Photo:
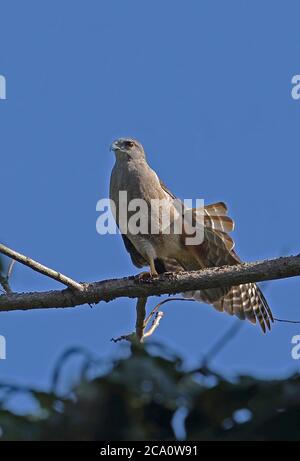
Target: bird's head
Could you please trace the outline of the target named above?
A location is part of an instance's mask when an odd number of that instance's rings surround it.
[[[136,159],[145,159],[145,153],[143,147],[137,140],[130,138],[119,138],[112,143],[110,150],[114,151],[117,159],[127,158]]]

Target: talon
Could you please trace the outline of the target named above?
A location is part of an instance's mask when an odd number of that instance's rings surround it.
[[[151,277],[151,273],[149,272],[145,272],[147,271],[143,272],[139,274],[138,275],[138,279],[142,281],[145,280],[147,280]]]
[[[154,278],[158,277],[159,274],[155,271],[156,272],[149,271],[151,272],[143,272],[139,274],[138,275],[138,279],[140,282],[151,283],[151,280]]]

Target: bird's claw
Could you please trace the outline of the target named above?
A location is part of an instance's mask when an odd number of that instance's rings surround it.
[[[147,280],[151,277],[151,273],[146,271],[143,271],[145,272],[140,272],[142,273],[138,274],[138,279],[142,281],[143,280]]]
[[[151,272],[143,272],[138,275],[138,281],[140,282],[147,283],[151,283],[152,280],[158,276],[158,274],[151,274]]]

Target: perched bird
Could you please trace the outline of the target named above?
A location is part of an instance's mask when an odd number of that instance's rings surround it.
[[[112,143],[111,150],[115,152],[116,161],[112,171],[110,182],[110,198],[115,204],[113,212],[116,222],[120,229],[125,246],[131,257],[133,264],[138,267],[150,266],[150,272],[152,276],[165,272],[199,270],[204,268],[228,265],[239,265],[241,261],[234,250],[234,242],[228,234],[234,227],[233,221],[227,214],[227,208],[223,201],[203,207],[202,213],[203,241],[197,244],[187,244],[187,236],[183,228],[181,233],[172,232],[172,226],[180,216],[177,205],[178,201],[148,164],[143,147],[137,140],[129,138],[120,138]],[[248,283],[242,285],[184,292],[185,297],[190,298],[213,305],[218,311],[224,311],[241,319],[246,319],[253,323],[258,321],[263,331],[270,328],[273,321],[272,313],[263,294],[257,285],[253,283]],[[128,225],[135,212],[134,205],[124,218],[121,211],[128,205],[120,203],[120,191],[127,192],[127,203],[134,203],[142,199],[149,207],[143,211],[151,223],[156,225],[158,232],[151,232],[150,226],[141,232],[136,232],[133,227]],[[158,199],[162,201],[164,210],[170,217],[171,226],[168,233],[164,232],[161,210],[153,210],[150,203]],[[197,222],[197,209],[192,209],[192,218]]]

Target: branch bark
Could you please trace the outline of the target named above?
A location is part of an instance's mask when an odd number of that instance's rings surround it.
[[[0,295],[0,311],[28,310],[33,309],[73,307],[89,303],[91,304],[103,301],[107,302],[117,298],[125,297],[134,298],[143,298],[156,295],[181,293],[185,291],[235,285],[246,283],[300,276],[300,255],[250,263],[245,263],[235,266],[227,266],[192,272],[171,273],[147,280],[142,280],[138,276],[119,279],[114,279],[91,283],[81,283],[82,289],[81,291],[70,288],[60,291],[54,291]]]
[[[0,253],[1,253],[22,264],[29,267],[35,271],[40,273],[61,283],[71,288],[74,288],[78,290],[84,290],[81,284],[55,270],[49,268],[36,261],[9,248],[2,244],[0,244]],[[8,278],[12,269],[12,265],[11,264],[8,273]]]
[[[146,308],[147,298],[138,298],[136,308],[136,336],[139,342],[142,342],[143,340],[145,324],[144,325],[146,314]]]

